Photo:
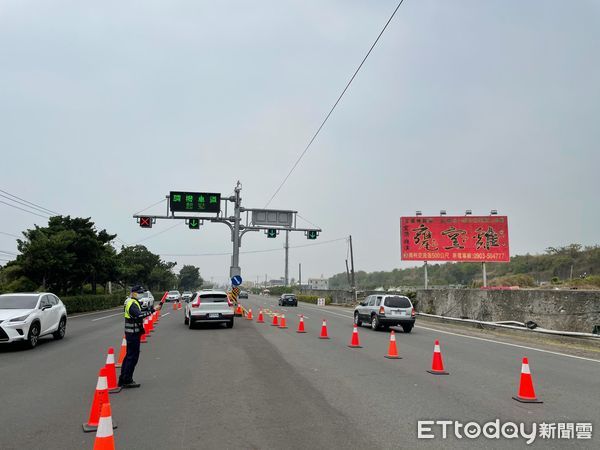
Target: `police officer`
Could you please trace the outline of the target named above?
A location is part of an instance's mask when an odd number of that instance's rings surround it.
[[[124,388],[136,388],[141,386],[133,380],[133,374],[139,358],[141,337],[144,332],[143,323],[144,318],[150,316],[154,311],[154,307],[150,307],[150,311],[142,311],[141,305],[138,301],[138,295],[145,291],[142,286],[137,285],[132,287],[130,297],[126,300],[124,308],[125,326],[125,333],[127,344],[127,349],[125,358],[122,365],[118,385]]]

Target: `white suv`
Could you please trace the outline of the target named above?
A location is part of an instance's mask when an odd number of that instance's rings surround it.
[[[405,333],[410,333],[414,325],[416,315],[415,310],[409,298],[405,296],[393,295],[370,295],[357,306],[354,311],[354,322],[357,326],[361,326],[364,322],[369,324],[373,330],[386,329],[392,326],[396,326],[400,325]]]
[[[185,315],[184,322],[191,330],[196,323],[225,323],[228,328],[232,328],[234,324],[234,311],[232,303],[230,302],[226,293],[222,291],[210,290],[205,290],[194,293],[185,306]]]
[[[65,306],[58,297],[50,293],[17,293],[0,295],[0,342],[13,342],[24,341],[30,349],[36,346],[40,337],[51,334],[57,339],[62,339],[66,331],[67,312]]]

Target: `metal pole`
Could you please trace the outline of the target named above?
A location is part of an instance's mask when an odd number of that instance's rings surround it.
[[[351,262],[351,286],[353,291],[354,297],[355,303],[357,299],[357,292],[355,282],[355,274],[354,267],[353,250],[352,241],[352,237],[350,234],[349,239],[350,252]]]
[[[486,266],[485,262],[482,262],[482,266],[483,280],[483,287],[487,287],[487,279]]]
[[[289,274],[288,270],[289,254],[289,231],[286,231],[285,248],[285,287],[289,286]]]
[[[426,260],[424,263],[424,288],[427,289],[428,289],[428,264]]]
[[[242,188],[239,180],[235,188],[235,193],[234,222],[232,230],[233,252],[231,261],[230,273],[230,277],[241,275],[241,270],[239,266],[239,259],[240,237],[240,214],[241,200],[240,193]]]
[[[299,263],[299,284],[300,292],[302,292],[302,276],[301,263]]]

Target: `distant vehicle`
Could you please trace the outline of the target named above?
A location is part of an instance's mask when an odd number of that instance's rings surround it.
[[[264,295],[265,296],[270,295],[270,290],[268,289],[263,289],[260,295]]]
[[[154,298],[151,292],[147,291],[142,294],[138,296],[138,301],[140,304],[142,310],[149,310],[154,304]]]
[[[193,293],[189,291],[184,291],[181,296],[182,300],[187,302],[192,297]]]
[[[282,294],[279,300],[278,304],[281,306],[298,306],[298,301],[295,295],[296,294]]]
[[[373,330],[383,329],[387,329],[391,326],[402,326],[404,332],[409,333],[412,331],[415,321],[416,314],[413,305],[408,297],[395,295],[370,295],[354,309],[354,323],[360,327],[363,323],[368,323]]]
[[[181,295],[179,291],[177,290],[168,291],[168,292],[167,296],[165,300],[167,302],[172,302],[170,301],[176,302],[180,302],[181,300]]]
[[[191,299],[185,306],[185,315],[184,322],[191,329],[198,323],[225,323],[228,328],[233,328],[234,324],[234,312],[233,305],[229,300],[227,295],[224,291],[210,290],[203,290],[194,293]]]
[[[65,306],[58,297],[50,293],[19,293],[0,295],[0,343],[24,341],[29,348],[34,348],[38,343],[40,337],[52,334],[55,339],[59,340],[64,337],[66,330],[67,314]]]
[[[249,295],[247,291],[240,291],[239,296],[240,300],[241,298],[248,299]]]

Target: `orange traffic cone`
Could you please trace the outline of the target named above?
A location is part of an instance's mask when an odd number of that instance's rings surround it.
[[[286,329],[288,328],[286,322],[285,314],[282,314],[281,319],[281,323],[280,321],[279,328],[282,329]]]
[[[327,320],[323,319],[322,324],[321,333],[319,337],[321,339],[330,339],[328,336],[327,325],[326,321]]]
[[[173,306],[172,308],[173,310],[177,310],[177,302],[173,302]]]
[[[443,360],[438,339],[435,342],[432,363],[432,369],[426,371],[435,375],[447,375],[449,374],[444,368]]]
[[[298,326],[297,333],[306,333],[304,323],[304,319],[303,315],[300,315],[299,323]]]
[[[107,379],[107,388],[110,393],[117,393],[121,391],[121,388],[117,384],[116,371],[114,357],[114,348],[110,347],[107,354],[105,366],[105,370]]]
[[[241,317],[243,314],[243,312],[240,304],[238,302],[234,315],[237,317]]]
[[[247,320],[253,320],[252,309],[250,309],[249,308],[248,313],[246,317]]]
[[[362,348],[362,347],[359,342],[359,338],[358,329],[356,325],[354,325],[351,340],[351,342],[348,346],[351,348]]]
[[[532,378],[528,362],[528,358],[524,357],[522,361],[522,365],[521,372],[519,390],[518,395],[511,397],[515,400],[524,403],[544,403],[540,400],[538,400],[535,394]]]
[[[101,408],[100,420],[97,429],[93,450],[115,450],[113,432],[113,426],[110,403],[104,403]]]
[[[264,323],[264,320],[262,308],[261,310],[260,308],[258,318],[256,322],[257,323]]]
[[[144,318],[143,330],[143,334],[141,335],[140,342],[143,343],[147,343],[147,335],[145,319]]]
[[[98,427],[102,405],[109,402],[107,386],[107,380],[105,368],[101,368],[99,372],[97,384],[89,416],[87,423],[83,423],[83,431],[88,432],[95,431]],[[116,424],[113,423],[113,428],[116,428]]]
[[[273,318],[271,326],[279,326],[278,318],[278,314],[276,312],[273,316]]]
[[[150,333],[154,331],[154,317],[153,315],[149,315],[147,321],[148,319],[148,332],[150,332]]]
[[[394,330],[391,330],[388,350],[388,354],[384,356],[386,357],[384,358],[391,359],[403,359],[399,356],[396,343],[395,333]]]
[[[121,367],[125,357],[127,349],[127,342],[125,336],[124,336],[122,340],[121,346],[119,354],[118,361],[115,366],[116,368],[120,368]]]

